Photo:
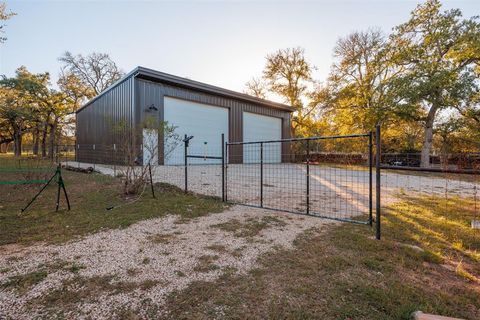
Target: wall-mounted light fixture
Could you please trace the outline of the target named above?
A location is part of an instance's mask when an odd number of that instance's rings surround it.
[[[158,111],[158,108],[153,105],[155,104],[152,104],[148,107],[147,107],[146,111],[149,112]]]

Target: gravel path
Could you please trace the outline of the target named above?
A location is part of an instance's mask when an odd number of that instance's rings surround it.
[[[25,248],[11,249],[0,257],[0,319],[30,319],[38,317],[53,318],[62,307],[65,318],[87,319],[113,319],[119,310],[143,310],[142,303],[149,301],[160,306],[169,293],[186,288],[191,281],[205,280],[210,282],[226,272],[242,273],[251,269],[261,254],[279,247],[291,247],[294,239],[303,232],[311,228],[320,228],[326,224],[326,220],[239,206],[235,206],[222,213],[210,215],[185,222],[174,216],[143,221],[124,229],[103,231],[63,245],[37,245]],[[66,291],[62,292],[63,303],[46,303],[41,301],[57,289],[62,288],[62,283],[72,281],[69,290],[82,292],[82,284],[76,284],[75,279],[94,279],[111,276],[107,282],[111,285],[126,283],[137,285],[127,290],[103,290],[93,287],[98,292],[90,292],[90,296],[82,299],[80,293],[70,305],[64,301],[69,296]],[[5,285],[14,277],[40,270],[47,270],[48,275],[38,283],[29,287],[22,293]]]

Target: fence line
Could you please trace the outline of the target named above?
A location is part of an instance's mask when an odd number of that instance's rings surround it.
[[[429,201],[444,201],[446,207],[450,200],[465,199],[472,208],[472,222],[479,217],[477,200],[480,181],[477,162],[479,154],[471,154],[467,157],[458,155],[432,157],[433,168],[421,168],[412,166],[411,155],[401,161],[398,154],[381,154],[380,139],[376,139],[377,145],[374,149],[372,133],[365,135],[322,137],[313,137],[305,139],[274,140],[242,143],[225,143],[222,138],[221,148],[210,148],[206,145],[189,146],[185,143],[179,146],[185,152],[174,152],[160,159],[171,165],[151,165],[153,181],[171,184],[186,191],[218,197],[225,201],[261,208],[371,225],[375,220],[376,230],[380,233],[380,216],[373,217],[373,207],[376,213],[397,201],[410,197],[425,197]],[[53,162],[84,168],[89,167],[102,173],[120,177],[126,173],[125,163],[133,161],[139,168],[144,161],[144,151],[142,147],[132,155],[132,151],[115,145],[55,145]],[[16,177],[27,177],[19,171],[25,158],[21,157],[10,161],[17,168]],[[28,172],[29,180],[39,175],[38,181],[45,180],[39,174],[33,175],[33,169]],[[26,159],[35,157],[27,152]],[[373,187],[377,196],[373,197]],[[37,156],[38,161],[44,161]]]
[[[290,189],[283,190],[283,209],[298,212],[303,212],[319,206],[339,214],[349,215],[362,211],[357,208],[360,196],[367,196],[366,205],[369,201],[368,188],[369,161],[367,143],[356,145],[355,150],[347,151],[344,143],[335,143],[325,139],[296,139],[280,142],[276,141],[226,144],[225,150],[207,150],[201,147],[190,148],[187,166],[183,154],[174,153],[171,157],[168,166],[156,165],[152,167],[155,181],[169,183],[185,190],[185,168],[188,173],[187,189],[193,192],[225,198],[231,201],[241,199],[245,205],[259,205],[265,208],[279,209],[276,202],[268,199],[278,189],[277,185],[290,185]],[[375,163],[380,158],[381,176],[382,207],[387,206],[405,196],[425,196],[441,198],[446,200],[460,198],[473,200],[473,216],[478,216],[477,193],[480,187],[480,176],[477,171],[464,168],[477,168],[477,153],[466,156],[454,155],[443,159],[463,159],[461,170],[453,170],[453,166],[460,167],[457,163],[448,164],[445,160],[441,166],[425,169],[391,162],[390,159],[401,159],[399,154],[384,153],[379,156],[373,154],[371,161]],[[77,166],[90,166],[99,171],[113,175],[121,173],[122,165],[115,154],[123,153],[116,146],[94,145],[73,146],[73,151],[82,150],[85,162],[70,162]],[[75,158],[72,154],[72,146],[60,148],[58,154],[62,162],[71,161]],[[243,148],[242,156],[232,156],[231,148]],[[107,164],[97,162],[99,153],[104,158],[111,159],[113,163]],[[297,167],[308,162],[308,174]],[[288,153],[278,144],[289,144]],[[256,183],[256,189],[252,187],[256,176],[262,179]],[[280,158],[281,162],[274,165],[272,157]],[[299,186],[307,184],[305,176],[309,178],[309,188]],[[432,162],[437,163],[440,156],[434,156]],[[327,200],[342,197],[346,200]],[[225,154],[223,167],[221,156]],[[369,136],[352,137],[362,139]],[[376,169],[372,168],[372,174],[376,174]],[[377,198],[372,201],[376,207]],[[318,201],[312,202],[316,196]],[[375,181],[371,184],[376,187]],[[221,185],[226,182],[226,187]]]

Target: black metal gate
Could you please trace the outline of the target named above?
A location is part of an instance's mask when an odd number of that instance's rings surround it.
[[[189,182],[196,181],[202,185],[207,185],[211,186],[213,183],[213,189],[211,189],[206,193],[204,189],[201,193],[216,196],[221,195],[222,201],[225,201],[225,172],[226,168],[225,161],[225,139],[224,134],[221,134],[221,140],[220,142],[221,150],[212,150],[213,153],[203,150],[191,150],[189,147],[189,141],[195,137],[185,135],[183,140],[184,144],[184,191],[189,192]],[[201,160],[196,164],[200,166],[193,166],[188,159],[192,159]],[[214,163],[206,164],[201,162],[205,162],[208,160],[214,160],[214,162],[218,161],[218,164]],[[194,169],[193,173],[194,177],[189,181],[189,172]],[[205,175],[206,181],[202,181],[202,175]],[[199,186],[197,184],[197,192]],[[218,176],[218,179],[214,178]]]
[[[375,188],[376,194],[375,209],[376,235],[380,240],[380,130],[378,126],[376,134],[372,132],[362,134],[301,138],[248,142],[225,142],[222,134],[222,150],[213,155],[189,150],[189,141],[192,137],[184,136],[185,160],[185,191],[189,191],[189,159],[215,160],[219,163],[199,167],[204,175],[211,178],[215,175],[214,183],[208,183],[214,185],[214,195],[221,196],[222,200],[232,203],[323,218],[373,226],[373,166],[376,170]],[[374,135],[376,139],[376,160],[374,165],[373,146]],[[191,180],[198,180],[198,176]]]
[[[373,225],[373,131],[365,134],[330,136],[247,142],[230,142],[225,144],[227,164],[224,176],[224,198],[227,202],[262,208],[361,224]],[[377,164],[376,173],[376,205],[377,238],[380,238],[379,181],[379,168]],[[379,151],[379,139],[377,139],[377,152]],[[379,129],[377,129],[377,138],[379,137]]]

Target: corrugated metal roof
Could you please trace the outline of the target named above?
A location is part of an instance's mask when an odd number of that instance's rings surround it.
[[[203,92],[222,96],[236,99],[253,103],[266,107],[279,109],[291,112],[294,112],[293,108],[287,105],[266,100],[245,94],[207,84],[200,82],[172,75],[154,70],[139,66],[127,74],[122,78],[104,91],[86,103],[86,104],[75,112],[79,112],[101,96],[127,79],[131,77],[136,77],[169,84],[186,88],[197,90]]]

